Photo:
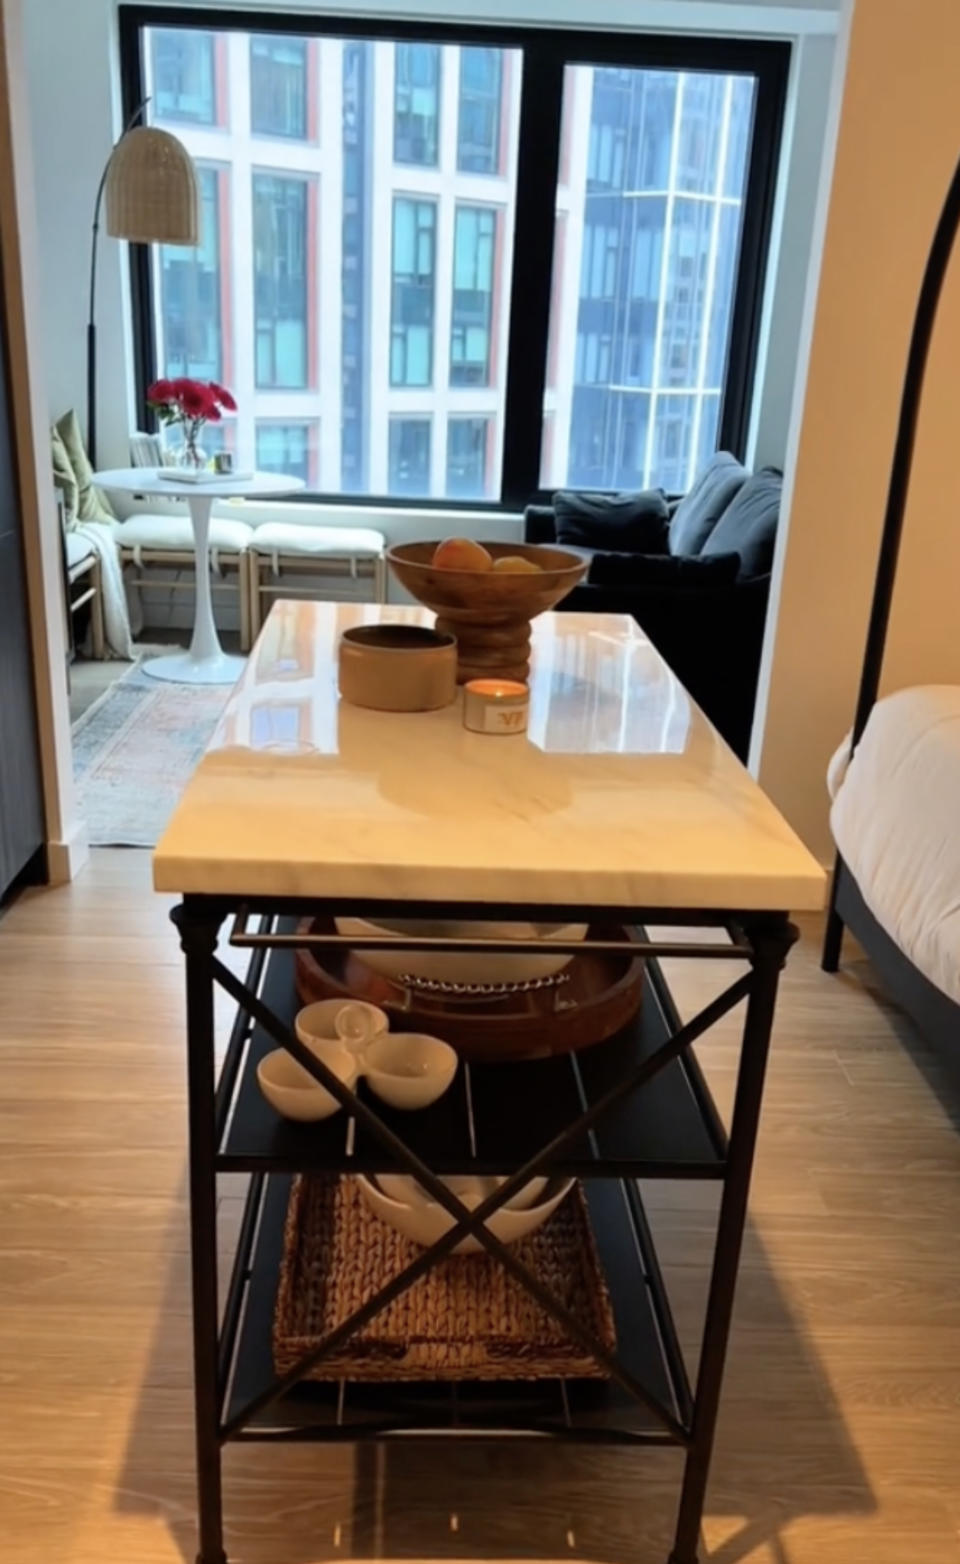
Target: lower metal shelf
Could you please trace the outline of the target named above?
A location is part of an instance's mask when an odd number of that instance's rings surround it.
[[[538,1437],[613,1443],[671,1444],[675,1442],[654,1415],[612,1382],[552,1379],[528,1382],[476,1383],[305,1383],[295,1387],[232,1437],[237,1439],[343,1441],[407,1436]],[[638,1197],[627,1184],[595,1180],[584,1185],[601,1263],[609,1286],[616,1325],[618,1358],[636,1379],[683,1423],[689,1417],[689,1387],[676,1341]],[[283,1246],[283,1230],[292,1179],[275,1174],[263,1182],[262,1203],[249,1258],[237,1256],[247,1286],[234,1345],[222,1420],[225,1425],[273,1383],[272,1327]],[[256,1182],[251,1198],[259,1203],[261,1184]]]

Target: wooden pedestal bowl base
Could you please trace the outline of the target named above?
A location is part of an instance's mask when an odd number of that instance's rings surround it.
[[[582,580],[588,565],[584,557],[559,548],[515,543],[484,543],[494,561],[505,556],[520,556],[538,566],[531,572],[470,571],[435,567],[432,562],[437,541],[397,545],[387,551],[388,564],[400,584],[419,602],[437,614],[437,628],[453,634],[458,640],[458,683],[477,677],[498,676],[525,681],[529,671],[530,623],[538,615],[556,606]]]
[[[374,1003],[388,1012],[392,1030],[428,1033],[447,1041],[462,1057],[477,1061],[541,1058],[578,1051],[608,1039],[629,1023],[640,1009],[645,963],[630,951],[631,937],[623,927],[591,927],[588,937],[623,940],[623,953],[585,951],[575,956],[563,973],[563,981],[525,991],[518,989],[501,997],[453,998],[448,995],[435,996],[401,986],[366,966],[361,955],[346,948],[301,947],[296,953],[296,989],[303,1005],[323,999],[352,997]],[[333,920],[319,919],[302,923],[301,932],[335,933]]]
[[[476,621],[469,622],[437,617],[436,628],[439,632],[453,635],[457,641],[457,683],[462,684],[474,679],[495,677],[523,682],[527,680],[530,667],[531,630],[528,619],[513,623],[484,624]]]

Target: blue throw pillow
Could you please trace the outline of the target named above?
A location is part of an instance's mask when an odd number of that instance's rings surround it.
[[[703,547],[701,558],[736,550],[741,560],[741,579],[769,574],[771,570],[782,495],[782,476],[776,469],[764,469],[750,477],[744,484],[717,523]]]
[[[558,544],[597,550],[656,553],[666,548],[669,512],[662,489],[614,495],[560,491],[553,497]]]
[[[730,453],[718,452],[676,508],[669,531],[669,552],[676,556],[698,556],[714,527],[748,477],[747,470]]]

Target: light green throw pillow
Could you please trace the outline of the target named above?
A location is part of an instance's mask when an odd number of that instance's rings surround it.
[[[78,419],[75,411],[71,410],[57,422],[56,429],[62,441],[78,489],[77,520],[108,521],[116,519],[116,515],[105,495],[92,482],[93,471],[85,449]]]
[[[51,430],[51,446],[54,484],[62,492],[68,521],[73,522],[77,516],[79,496],[79,489],[74,471],[58,428],[54,426]]]

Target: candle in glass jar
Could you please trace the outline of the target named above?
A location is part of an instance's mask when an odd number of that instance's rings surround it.
[[[526,683],[498,678],[485,678],[468,681],[464,687],[463,719],[465,727],[472,731],[487,734],[521,734],[526,731],[529,705],[529,692]]]

